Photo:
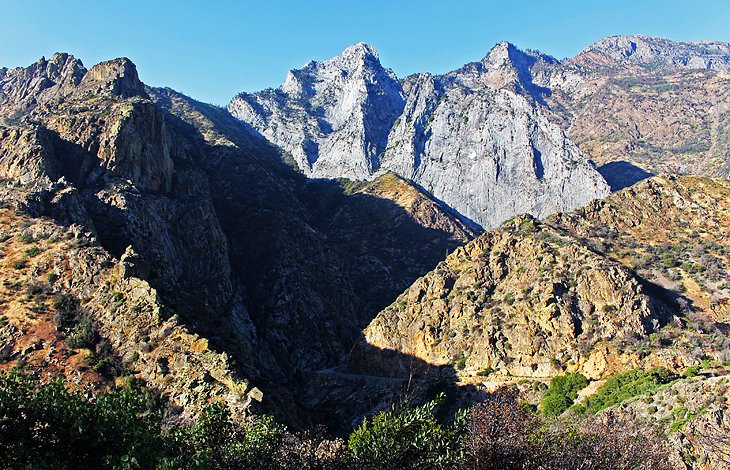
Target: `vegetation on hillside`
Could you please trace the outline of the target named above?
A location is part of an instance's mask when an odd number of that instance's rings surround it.
[[[166,424],[162,407],[146,393],[132,388],[120,388],[91,397],[80,391],[70,391],[60,380],[42,386],[27,376],[11,373],[0,377],[0,460],[9,468],[156,468],[160,469],[299,468],[461,468],[480,469],[503,468],[669,468],[664,441],[650,430],[609,417],[601,420],[587,419],[574,426],[546,420],[519,404],[517,389],[501,389],[471,408],[458,411],[453,419],[444,421],[437,418],[444,396],[417,407],[395,407],[363,422],[346,440],[330,438],[321,429],[295,435],[266,416],[236,421],[224,405],[216,402],[207,407],[193,425]]]
[[[572,405],[577,396],[577,392],[589,384],[586,377],[578,373],[570,373],[563,376],[558,376],[553,378],[548,389],[543,397],[541,404],[542,413],[548,416],[557,416],[561,414]]]
[[[596,413],[613,405],[618,404],[638,396],[653,392],[661,386],[669,383],[676,379],[677,375],[664,368],[656,367],[649,370],[636,369],[609,377],[603,385],[597,389],[596,393],[586,398],[584,402],[576,406],[576,410],[580,413]]]

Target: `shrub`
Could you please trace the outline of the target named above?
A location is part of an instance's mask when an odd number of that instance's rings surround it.
[[[42,251],[39,247],[35,246],[32,247],[25,250],[25,255],[30,258],[34,257],[41,253]]]
[[[538,429],[539,423],[535,415],[524,408],[520,407],[518,402],[519,394],[518,390],[514,388],[501,388],[491,394],[484,402],[474,406],[470,412],[466,435],[463,440],[463,447],[469,460],[467,468],[519,468],[521,463],[528,459],[534,451],[532,447],[533,435]]]
[[[613,405],[621,403],[631,398],[655,391],[662,385],[669,383],[678,377],[666,368],[656,367],[647,371],[640,369],[636,369],[609,377],[606,382],[595,393],[587,398],[577,410],[584,413],[595,413]]]
[[[63,293],[56,296],[53,304],[56,312],[54,315],[54,321],[60,328],[67,328],[71,327],[75,324],[80,313],[80,307],[77,300],[72,295]]]
[[[197,424],[191,428],[177,428],[171,436],[171,449],[178,454],[176,458],[184,468],[194,467],[215,470],[221,469],[265,467],[272,464],[275,452],[281,443],[286,428],[274,422],[273,418],[266,416],[251,418],[244,424],[235,423],[228,408],[220,403],[214,403],[203,409]]]
[[[490,366],[485,369],[481,370],[476,373],[477,376],[484,377],[491,375],[494,371],[494,369]]]
[[[421,468],[438,462],[445,465],[459,460],[459,445],[467,414],[460,412],[449,426],[438,423],[434,415],[435,409],[445,400],[445,394],[440,394],[437,398],[421,406],[412,408],[395,408],[389,411],[381,412],[370,420],[365,419],[360,427],[353,431],[348,440],[348,446],[352,456],[360,465],[372,468]]]
[[[92,321],[89,316],[84,315],[74,327],[66,341],[69,347],[74,348],[90,348],[96,344],[98,337],[93,325]]]
[[[694,366],[689,367],[683,372],[683,377],[688,378],[694,377],[698,375],[701,369],[701,368],[698,364]]]
[[[44,385],[38,385],[26,377],[11,374],[0,377],[0,460],[9,468],[108,468],[120,466],[123,461],[133,462],[142,468],[153,468],[162,440],[159,433],[160,415],[149,410],[147,395],[128,389],[121,389],[99,395],[93,403],[80,392],[71,392],[59,381]]]
[[[458,370],[462,370],[465,368],[467,359],[465,354],[463,353],[462,353],[456,358],[454,367]]]
[[[587,386],[588,382],[586,377],[579,373],[569,373],[565,375],[553,378],[548,389],[543,397],[541,404],[542,413],[546,416],[557,416],[561,414],[571,406],[577,396],[577,392]]]
[[[26,268],[27,266],[27,260],[23,259],[22,259],[13,263],[13,268],[17,270],[21,270]]]

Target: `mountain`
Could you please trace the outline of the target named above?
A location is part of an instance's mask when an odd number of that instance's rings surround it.
[[[534,53],[529,61],[512,61],[521,71],[526,93],[550,111],[549,115],[581,149],[585,154],[599,165],[599,170],[614,189],[621,189],[653,174],[694,174],[715,177],[728,177],[730,173],[730,156],[727,139],[728,113],[728,65],[730,61],[730,44],[715,42],[686,43],[648,36],[618,36],[606,38],[588,47],[575,57],[559,61]]]
[[[200,103],[173,90],[145,86],[131,61],[122,57],[87,68],[74,56],[59,53],[28,66],[0,72],[0,370],[18,371],[39,384],[60,377],[72,390],[88,390],[90,396],[126,386],[149,390],[151,403],[172,423],[196,421],[208,404],[223,401],[236,419],[268,412],[297,432],[322,424],[344,436],[367,417],[396,403],[424,404],[446,392],[440,413],[505,396],[491,391],[509,385],[516,414],[542,402],[547,384],[583,374],[581,397],[567,398],[560,420],[587,425],[578,412],[629,374],[644,381],[628,392],[621,390],[595,420],[624,417],[631,426],[655,425],[667,432],[677,460],[696,459],[695,468],[721,465],[723,457],[707,437],[727,435],[727,382],[730,317],[730,184],[728,179],[726,46],[719,43],[679,43],[645,36],[602,40],[573,59],[560,60],[500,42],[481,60],[442,75],[418,74],[400,79],[381,65],[373,47],[358,43],[336,58],[292,71],[281,88],[236,96],[227,109]],[[322,464],[326,447],[348,453],[349,442],[321,438],[310,453]],[[304,447],[310,433],[286,436],[279,444]]]
[[[171,90],[147,88],[139,79],[134,64],[125,58],[105,62],[88,69],[68,54],[56,54],[29,67],[2,71],[0,175],[3,179],[3,200],[17,226],[35,226],[44,217],[61,234],[68,226],[83,236],[102,268],[134,257],[135,276],[144,288],[132,283],[133,298],[158,299],[128,307],[165,312],[160,319],[143,317],[151,326],[125,327],[126,317],[136,325],[136,315],[109,306],[127,300],[127,288],[116,287],[118,276],[107,269],[98,273],[87,260],[69,276],[46,288],[48,298],[71,294],[88,313],[96,336],[108,344],[101,357],[130,370],[188,412],[200,407],[209,393],[223,393],[231,373],[264,391],[264,406],[292,422],[307,418],[294,399],[298,379],[312,370],[336,365],[343,360],[363,326],[416,278],[431,269],[447,253],[475,236],[449,209],[407,182],[385,174],[361,190],[346,189],[345,182],[313,184],[280,162],[277,150],[251,133],[223,109],[199,103]],[[211,348],[236,359],[230,373],[210,373],[196,386],[197,375],[177,376],[178,354],[207,352],[208,340]],[[158,334],[151,331],[173,314],[183,329],[196,337],[149,357],[141,347]],[[19,361],[28,338],[15,337],[6,353]],[[207,390],[196,398],[170,392],[171,385]],[[24,275],[21,271],[13,282],[35,284],[46,268]],[[196,363],[180,359],[181,375]],[[25,329],[13,317],[8,322],[16,333]],[[52,325],[53,307],[48,299],[44,304]],[[71,251],[71,264],[87,256]],[[5,242],[13,243],[24,234],[14,232]]]
[[[488,229],[515,215],[528,212],[540,218],[554,212],[572,210],[605,193],[605,188],[584,159],[590,158],[615,191],[655,174],[693,174],[717,177],[730,176],[730,154],[727,140],[729,44],[718,42],[683,42],[648,36],[614,36],[590,45],[575,57],[561,61],[536,51],[522,51],[506,41],[495,46],[483,59],[441,76],[418,74],[396,81],[392,71],[382,68],[373,49],[360,43],[330,61],[307,64],[304,69],[291,71],[286,83],[277,89],[236,96],[229,105],[230,112],[293,156],[296,165],[305,175],[369,179],[380,170],[389,170],[413,181],[469,219]],[[369,100],[386,100],[377,107],[388,112],[377,119],[358,115],[375,116]],[[318,85],[312,94],[297,91],[296,81]],[[326,116],[348,116],[347,126]],[[446,175],[458,174],[463,185],[458,185]],[[509,188],[521,187],[520,196],[511,196]],[[370,52],[354,56],[352,50]],[[359,131],[349,130],[357,121]],[[368,157],[347,158],[368,153]]]
[[[578,208],[592,199],[607,195],[608,187],[600,176],[584,159],[578,148],[567,139],[559,127],[549,122],[540,109],[514,91],[492,87],[494,69],[507,60],[507,45],[498,46],[475,68],[471,66],[439,78],[426,74],[409,77],[399,82],[391,71],[382,67],[373,48],[359,43],[345,50],[342,55],[321,63],[311,62],[302,69],[291,71],[285,83],[278,89],[239,95],[227,106],[231,113],[291,155],[300,171],[311,177],[345,177],[355,179],[370,179],[385,171],[391,171],[413,182],[470,220],[483,227],[490,228],[515,215],[526,212],[542,217],[555,212]]]
[[[716,41],[686,42],[669,40],[664,38],[641,35],[632,36],[615,36],[607,37],[585,48],[572,62],[588,66],[599,67],[622,64],[630,64],[655,67],[667,66],[694,69],[703,69],[727,72],[730,71],[730,44]]]
[[[388,131],[403,110],[404,98],[402,90],[394,74],[381,66],[377,52],[371,46],[360,43],[347,48],[340,56],[324,62],[310,61],[303,69],[290,71],[282,87],[257,94],[241,94],[234,98],[229,106],[229,111],[273,142],[277,143],[291,155],[300,170],[308,176],[364,179],[380,168],[380,157],[387,144]]]
[[[567,372],[579,372],[594,380],[635,367],[663,366],[680,371],[705,359],[725,364],[728,359],[725,332],[730,314],[730,298],[728,245],[730,182],[696,177],[664,178],[655,177],[574,212],[552,216],[541,222],[527,216],[518,217],[456,250],[433,271],[417,281],[367,327],[362,340],[354,350],[351,367],[360,372],[385,375],[402,367],[367,358],[371,350],[393,350],[402,358],[414,357],[436,366],[459,365],[458,376],[464,381],[508,381],[514,378],[548,378]]]

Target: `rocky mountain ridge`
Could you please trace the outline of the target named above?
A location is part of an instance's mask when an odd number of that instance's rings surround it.
[[[646,36],[619,36],[606,38],[590,46],[575,57],[561,61],[535,51],[521,51],[506,41],[497,45],[481,60],[444,75],[417,74],[395,82],[393,73],[381,65],[371,46],[358,45],[319,67],[311,64],[291,72],[285,84],[275,90],[240,94],[227,107],[232,114],[295,157],[296,165],[307,176],[369,179],[386,169],[414,182],[470,220],[488,229],[519,213],[528,212],[540,218],[559,211],[569,211],[606,194],[605,184],[584,160],[590,159],[601,165],[600,172],[616,190],[653,174],[670,173],[727,176],[730,166],[730,155],[726,140],[727,76],[730,46],[719,42],[681,42]],[[359,119],[357,132],[348,127],[324,125],[319,115],[340,113],[349,102],[353,120],[360,108],[375,114],[367,99],[387,99],[387,119]],[[336,90],[341,99],[320,92],[315,99],[299,92],[296,77],[305,77],[321,89]],[[369,77],[382,76],[389,80],[349,80],[352,70],[370,69]],[[370,149],[370,157],[350,158],[353,141],[358,149]],[[367,51],[368,61],[352,54],[351,49]],[[504,190],[516,186],[522,188],[517,197]],[[371,127],[377,142],[362,130]],[[387,133],[387,144],[383,150],[383,136]],[[550,166],[550,175],[542,174]]]
[[[414,182],[470,220],[484,227],[492,227],[519,213],[528,212],[540,217],[562,210],[571,210],[608,193],[605,183],[558,127],[550,123],[536,107],[513,90],[498,87],[514,80],[500,68],[515,49],[505,43],[497,47],[476,67],[467,67],[442,77],[420,74],[398,82],[391,70],[383,68],[371,46],[360,44],[347,49],[342,55],[321,63],[310,62],[303,69],[291,71],[281,88],[252,94],[242,94],[233,99],[228,108],[231,113],[291,154],[302,172],[311,177],[343,177],[369,180],[387,169]]]
[[[693,42],[675,41],[663,38],[643,35],[611,36],[600,40],[582,50],[571,62],[589,66],[606,66],[612,63],[627,63],[645,66],[675,66],[693,69],[703,69],[728,72],[730,68],[730,44],[716,41],[703,41]]]

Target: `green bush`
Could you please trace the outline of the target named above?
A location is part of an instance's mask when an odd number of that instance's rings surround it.
[[[203,409],[197,424],[191,428],[176,428],[170,435],[170,446],[175,460],[185,468],[203,468],[213,470],[219,469],[264,467],[264,463],[270,463],[273,459],[276,450],[281,443],[286,429],[267,416],[253,418],[244,426],[234,422],[229,409],[221,403],[214,403]]]
[[[689,367],[683,372],[683,377],[688,378],[694,377],[697,376],[701,369],[700,365],[696,365],[694,366]]]
[[[29,379],[19,375],[11,374],[0,377],[0,462],[4,462],[4,468],[52,468],[57,469],[118,467],[124,462],[133,463],[143,468],[153,468],[158,450],[162,445],[159,414],[150,412],[146,395],[129,389],[121,389],[99,395],[93,403],[80,392],[70,392],[61,381],[39,386]]]
[[[89,316],[83,316],[73,328],[70,335],[66,340],[69,347],[74,348],[90,348],[94,346],[98,340],[98,336],[91,320]]]
[[[81,311],[78,301],[71,294],[59,294],[54,299],[54,306],[55,312],[54,317],[54,321],[60,328],[71,328],[76,324]]]
[[[595,413],[613,405],[621,403],[631,398],[653,392],[663,385],[671,382],[678,377],[666,368],[656,367],[647,371],[640,369],[636,369],[612,376],[592,395],[587,398],[576,410],[583,413]]]
[[[588,382],[584,375],[578,373],[569,373],[565,375],[553,378],[541,402],[541,410],[544,415],[553,417],[561,414],[571,406],[577,396],[577,392],[587,386]]]
[[[458,413],[451,425],[441,425],[434,416],[435,409],[445,400],[445,394],[440,394],[436,399],[418,407],[395,409],[379,413],[369,421],[365,419],[360,427],[353,431],[348,440],[349,449],[354,459],[363,465],[374,468],[417,468],[437,463],[445,464],[457,461],[459,457],[459,445],[466,419],[466,412]]]
[[[161,416],[148,394],[129,388],[121,388],[89,398],[81,391],[69,391],[61,380],[41,386],[26,376],[13,373],[0,375],[0,460],[3,468],[42,468],[65,469],[90,468],[198,468],[202,469],[257,468],[264,462],[272,462],[286,429],[267,416],[252,418],[242,425],[232,421],[230,411],[222,404],[214,404],[204,409],[196,425],[163,427]]]

